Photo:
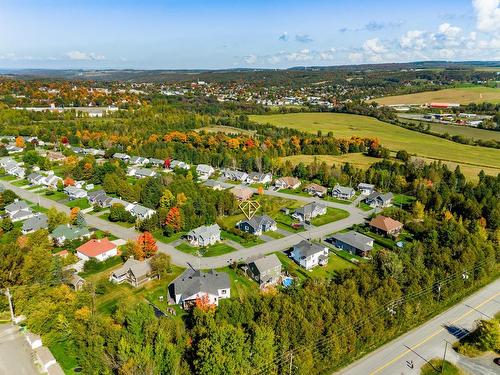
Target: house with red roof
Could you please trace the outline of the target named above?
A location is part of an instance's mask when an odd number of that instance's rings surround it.
[[[102,261],[117,255],[117,245],[111,241],[107,237],[102,239],[92,239],[87,242],[76,249],[77,251],[76,255],[80,259],[86,261],[90,259],[95,259],[99,261]]]
[[[401,231],[403,227],[402,223],[389,217],[386,217],[382,215],[378,215],[378,216],[374,218],[370,221],[369,225],[374,231],[388,236],[392,236],[397,237]]]

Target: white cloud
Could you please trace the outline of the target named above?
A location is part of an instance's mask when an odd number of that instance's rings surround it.
[[[282,33],[278,39],[281,41],[285,41],[284,42],[288,41],[289,37],[288,33],[286,31]]]
[[[335,58],[335,52],[336,52],[335,48],[331,48],[328,50],[319,52],[319,58],[322,60],[334,60]]]
[[[105,60],[105,56],[97,54],[93,52],[88,53],[79,51],[70,51],[65,54],[70,60]]]
[[[310,61],[314,59],[314,57],[309,49],[303,49],[297,52],[293,52],[286,55],[286,59],[289,61],[298,61],[296,62],[305,61]]]
[[[426,47],[426,42],[425,40],[426,32],[418,30],[413,30],[406,32],[400,39],[400,47],[406,49],[421,50]]]
[[[295,36],[295,40],[298,42],[305,43],[309,43],[313,41],[313,39],[307,34],[296,34]]]
[[[257,61],[257,56],[253,54],[249,54],[251,55],[248,55],[243,58],[245,62],[245,63],[250,64],[255,64]]]
[[[363,45],[363,49],[368,53],[375,54],[379,54],[384,53],[388,50],[387,49],[384,45],[383,46],[378,38],[374,38],[372,39],[366,40]]]
[[[453,26],[448,23],[444,23],[440,25],[439,25],[438,29],[439,33],[440,33],[449,39],[453,39],[457,37],[460,34],[461,30],[459,27]]]
[[[476,16],[476,21],[477,27],[479,31],[488,32],[496,32],[500,31],[500,0],[473,0],[473,6],[475,10]]]
[[[363,54],[359,52],[353,52],[348,54],[348,58],[351,62],[356,63],[362,62],[363,60]]]

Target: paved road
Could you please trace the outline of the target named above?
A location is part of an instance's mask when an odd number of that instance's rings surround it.
[[[369,374],[406,375],[416,375],[420,373],[419,369],[425,364],[425,360],[429,360],[438,357],[442,358],[445,348],[445,340],[451,343],[457,341],[457,337],[473,329],[475,321],[484,317],[482,313],[493,317],[500,309],[500,278],[438,316],[412,331],[393,341],[337,373],[347,375]],[[452,362],[460,364],[463,359],[448,346],[446,359]],[[481,374],[489,374],[488,370],[480,371],[477,366],[474,373]],[[406,361],[414,361],[414,370],[407,366]]]
[[[320,201],[328,206],[342,209],[348,211],[351,216],[319,227],[314,227],[298,234],[293,234],[283,238],[270,241],[250,248],[240,249],[222,256],[201,258],[183,252],[168,244],[157,241],[159,251],[169,254],[174,264],[185,267],[189,265],[203,269],[223,267],[233,262],[288,249],[304,239],[319,239],[329,234],[363,222],[368,213],[363,211],[352,205],[345,205],[327,201]],[[84,214],[88,225],[109,232],[114,235],[125,240],[137,238],[138,234],[133,228],[126,228],[110,222],[93,215]],[[14,192],[22,198],[38,204],[43,207],[48,208],[55,207],[62,212],[69,213],[69,207],[28,190],[22,189],[6,181],[2,181],[3,185]],[[270,195],[307,202],[318,201],[318,198],[297,196],[271,191],[265,191]]]
[[[39,372],[35,366],[32,358],[33,352],[23,336],[19,331],[19,327],[11,324],[2,324],[0,327],[0,374],[33,375],[38,375]]]

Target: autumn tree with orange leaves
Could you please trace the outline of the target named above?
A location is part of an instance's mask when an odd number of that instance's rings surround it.
[[[214,311],[216,307],[215,304],[211,303],[210,302],[208,294],[204,294],[200,296],[198,296],[195,300],[195,307],[205,312]]]
[[[165,220],[165,225],[170,228],[173,232],[179,232],[182,228],[183,222],[181,212],[177,206],[170,208],[170,209]]]
[[[25,142],[23,137],[22,136],[18,136],[15,140],[15,143],[17,147],[24,148],[25,146]]]
[[[139,260],[143,260],[151,257],[157,253],[158,247],[155,240],[150,232],[146,231],[139,235],[137,242],[138,246],[134,247],[135,254],[135,258]]]

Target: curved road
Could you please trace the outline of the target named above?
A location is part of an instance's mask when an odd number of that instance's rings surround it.
[[[157,241],[159,251],[169,254],[174,264],[184,267],[189,265],[195,268],[207,269],[212,268],[218,268],[226,266],[234,261],[241,261],[274,252],[286,250],[304,239],[318,239],[332,233],[349,227],[353,225],[362,223],[369,214],[352,205],[347,205],[326,201],[321,201],[324,205],[345,210],[350,214],[347,218],[318,227],[314,227],[306,231],[270,241],[253,247],[237,250],[230,253],[214,257],[198,257],[183,252],[168,244]],[[85,218],[89,226],[109,232],[115,236],[126,240],[137,238],[138,232],[133,228],[126,228],[89,214],[85,214]],[[16,186],[7,181],[0,182],[7,188],[13,191],[20,197],[46,208],[54,207],[62,212],[69,213],[71,209],[65,205],[49,199],[39,194]],[[309,197],[291,195],[267,190],[265,194],[307,202],[318,201],[318,199]],[[227,184],[232,187],[236,186]]]

